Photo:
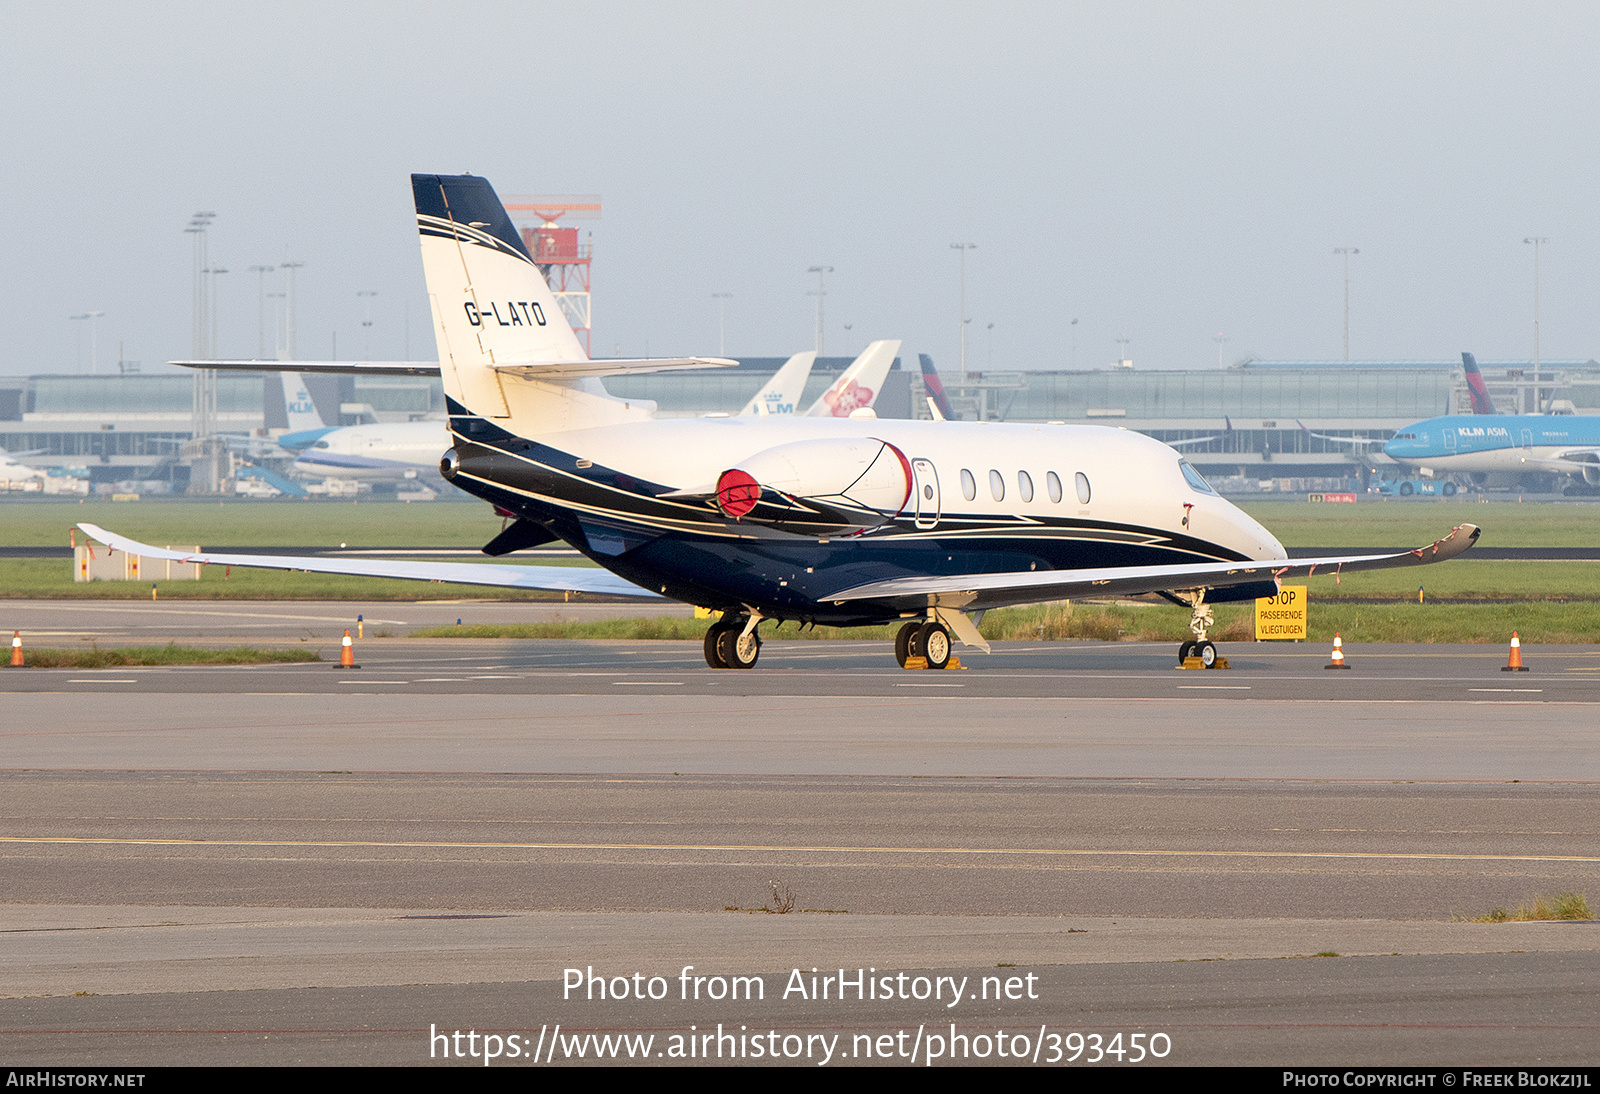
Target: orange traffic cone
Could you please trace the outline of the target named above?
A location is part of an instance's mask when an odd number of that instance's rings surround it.
[[[349,630],[345,629],[343,637],[340,656],[339,667],[352,669],[360,667],[354,663],[353,646]]]
[[[1520,641],[1517,633],[1514,630],[1510,645],[1508,665],[1503,667],[1500,671],[1515,672],[1524,672],[1529,671],[1522,663]]]
[[[1346,664],[1342,650],[1342,641],[1340,635],[1336,631],[1330,662],[1324,669],[1348,670],[1350,666]]]
[[[12,667],[23,667],[25,663],[21,640],[19,631],[14,631],[10,663]]]

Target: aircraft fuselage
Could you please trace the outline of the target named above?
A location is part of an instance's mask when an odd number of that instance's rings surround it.
[[[1256,521],[1185,473],[1179,452],[1140,434],[1108,427],[833,419],[674,419],[574,430],[531,441],[452,405],[449,479],[453,484],[549,529],[618,575],[674,598],[718,609],[756,609],[766,617],[845,625],[888,621],[906,613],[872,601],[830,604],[828,594],[865,583],[902,577],[1286,558],[1282,545]],[[758,504],[737,517],[718,505],[715,487],[725,472],[747,465],[763,487]],[[889,453],[866,474],[857,474],[879,443]],[[775,488],[755,472],[774,468],[791,489]],[[865,484],[872,474],[883,474],[872,497]]]

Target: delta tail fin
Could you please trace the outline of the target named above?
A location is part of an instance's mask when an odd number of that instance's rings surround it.
[[[945,420],[959,420],[959,416],[954,412],[939,376],[929,354],[919,353],[919,363],[925,391],[934,404],[940,416]]]
[[[900,339],[874,341],[860,354],[846,371],[806,410],[806,416],[847,418],[855,410],[871,407],[876,400],[901,345]]]
[[[765,386],[746,405],[740,412],[740,416],[771,416],[794,415],[816,358],[816,351],[805,351],[791,356]]]
[[[1480,415],[1497,413],[1473,354],[1469,352],[1462,352],[1463,367],[1471,401],[1472,413]]]

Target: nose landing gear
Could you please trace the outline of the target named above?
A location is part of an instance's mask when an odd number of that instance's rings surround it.
[[[1204,603],[1205,589],[1188,592],[1179,592],[1178,596],[1188,602],[1192,610],[1190,628],[1195,638],[1181,643],[1178,656],[1178,668],[1225,669],[1229,667],[1226,658],[1220,657],[1217,648],[1207,637],[1207,630],[1214,622],[1211,607]]]

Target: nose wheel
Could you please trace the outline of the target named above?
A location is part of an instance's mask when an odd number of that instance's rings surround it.
[[[1204,603],[1205,589],[1200,589],[1185,597],[1193,610],[1189,627],[1196,637],[1181,643],[1178,655],[1178,666],[1184,667],[1189,658],[1198,658],[1206,670],[1217,666],[1219,659],[1218,649],[1207,637],[1207,631],[1214,621],[1210,606]],[[1226,668],[1228,664],[1223,660],[1221,667]]]

